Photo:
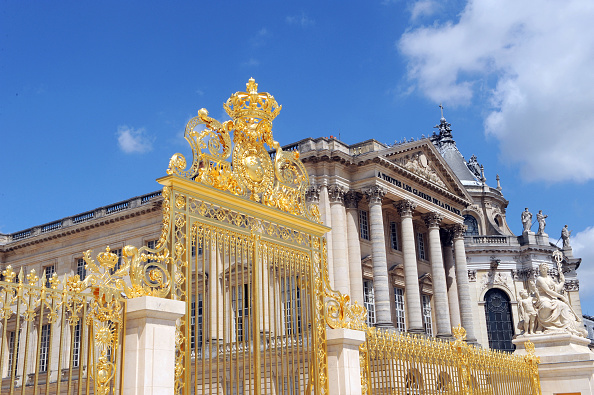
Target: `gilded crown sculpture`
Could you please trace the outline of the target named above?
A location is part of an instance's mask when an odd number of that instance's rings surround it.
[[[171,158],[167,174],[180,176],[251,200],[319,223],[320,215],[317,205],[307,205],[305,194],[310,184],[308,175],[299,157],[299,151],[283,151],[279,143],[272,138],[272,122],[282,108],[271,94],[264,92],[258,92],[258,84],[251,77],[245,91],[232,94],[223,106],[231,120],[222,123],[208,116],[208,111],[203,108],[198,111],[198,115],[189,121],[185,130],[185,137],[192,150],[192,163],[187,170],[186,158],[181,154],[176,154]],[[268,146],[271,152],[266,149],[264,143]]]

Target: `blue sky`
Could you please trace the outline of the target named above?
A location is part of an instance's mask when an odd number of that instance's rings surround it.
[[[335,135],[348,144],[371,138],[387,143],[431,134],[440,117],[438,105],[442,101],[459,148],[467,160],[473,153],[484,166],[488,184],[495,186],[498,173],[508,204],[508,222],[515,233],[521,232],[520,213],[526,207],[549,215],[547,231],[555,241],[565,223],[573,230],[575,254],[584,258],[580,272],[584,311],[594,314],[594,254],[594,135],[594,42],[594,4],[590,1],[415,1],[204,2],[44,2],[0,1],[0,164],[3,183],[0,189],[0,233],[14,232],[158,189],[155,179],[164,175],[171,154],[189,152],[182,133],[186,123],[203,106],[217,119],[225,118],[222,104],[234,91],[243,90],[248,79],[254,76],[261,91],[270,91],[284,108],[274,122],[274,137],[284,145],[304,138]]]

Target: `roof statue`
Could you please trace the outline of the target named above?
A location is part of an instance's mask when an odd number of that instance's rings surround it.
[[[175,174],[195,181],[251,200],[320,223],[320,217],[317,205],[306,204],[306,191],[310,184],[308,175],[299,157],[299,151],[283,151],[278,142],[273,139],[272,130],[272,121],[282,109],[271,94],[257,91],[258,85],[252,77],[246,85],[246,92],[235,92],[223,106],[231,120],[222,123],[208,116],[208,111],[203,108],[198,111],[198,115],[189,121],[185,130],[185,138],[191,146],[193,157],[192,163],[186,171],[186,158],[178,153],[171,158],[167,174]],[[274,153],[270,154],[267,149],[274,149]]]

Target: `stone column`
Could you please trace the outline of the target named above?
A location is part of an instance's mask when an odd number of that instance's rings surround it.
[[[359,305],[363,306],[363,287],[361,261],[361,252],[359,238],[358,213],[358,204],[362,197],[361,193],[351,190],[344,196],[346,210],[347,228],[348,255],[349,261],[350,293],[351,299],[354,304],[355,300]]]
[[[134,395],[173,394],[175,377],[175,340],[176,320],[185,314],[186,305],[183,301],[144,296],[144,297],[129,299],[126,306],[126,321],[123,395]]]
[[[345,216],[344,200],[345,190],[338,185],[334,185],[329,188],[329,193],[332,223],[332,243],[334,267],[334,285],[335,289],[344,294],[348,294],[350,290],[349,269],[347,243],[347,235],[345,223]]]
[[[374,292],[375,301],[376,323],[377,327],[393,327],[391,312],[389,285],[387,266],[386,247],[385,235],[383,221],[382,200],[386,192],[381,186],[375,186],[365,191],[369,203],[370,215],[370,233],[372,244],[373,274]]]
[[[466,227],[462,224],[456,224],[450,228],[453,234],[455,258],[456,276],[456,280],[458,288],[458,292],[461,322],[462,326],[466,329],[467,337],[467,342],[472,343],[477,342],[475,333],[472,310],[472,304],[470,296],[470,291],[464,241],[464,232]]]
[[[351,329],[342,328],[340,329],[328,329],[326,333],[326,337],[328,361],[328,379],[331,394],[344,395],[358,395],[362,393],[361,382],[361,376],[359,356],[359,345],[365,342],[366,337],[365,332]]]
[[[447,287],[448,291],[448,298],[451,324],[454,328],[461,324],[458,294],[453,253],[452,244],[452,233],[442,228],[442,246],[443,253]]]
[[[440,229],[439,227],[443,219],[442,215],[433,212],[423,215],[423,219],[428,229],[429,247],[433,286],[435,314],[437,327],[436,337],[451,337],[451,324],[449,310],[446,279],[441,246]]]
[[[413,212],[416,208],[416,204],[408,200],[403,200],[395,204],[395,205],[401,217],[402,248],[404,261],[405,283],[405,296],[406,300],[409,332],[416,332],[421,333],[424,331],[422,314],[421,299],[419,287],[419,283],[413,224],[412,222]]]
[[[320,186],[319,192],[320,202],[320,206],[319,204],[321,219],[323,224],[331,228],[332,226],[330,205],[328,187],[326,184]],[[326,234],[327,248],[327,252],[328,278],[331,286],[334,286],[334,272],[332,240],[332,233],[331,231]]]

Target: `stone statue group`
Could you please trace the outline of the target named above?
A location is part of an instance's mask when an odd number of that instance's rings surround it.
[[[526,207],[521,215],[521,219],[523,227],[523,233],[530,232],[532,225],[532,220],[533,216],[531,212]],[[540,209],[537,215],[538,228],[537,235],[545,235],[546,218],[548,218],[548,215],[544,215]],[[570,244],[569,239],[570,239],[571,231],[569,230],[567,225],[565,225],[561,232],[561,237],[563,244],[563,248],[569,248]]]
[[[524,335],[530,335],[540,333],[548,334],[553,333],[568,333],[582,337],[586,337],[587,333],[583,326],[581,319],[573,309],[567,297],[564,293],[565,278],[561,267],[562,255],[560,251],[556,251],[554,255],[557,264],[559,276],[559,282],[555,281],[548,273],[548,266],[545,262],[539,266],[539,275],[536,280],[528,280],[528,292],[524,290],[520,291],[520,297],[518,301],[518,307],[521,320],[520,325]]]

